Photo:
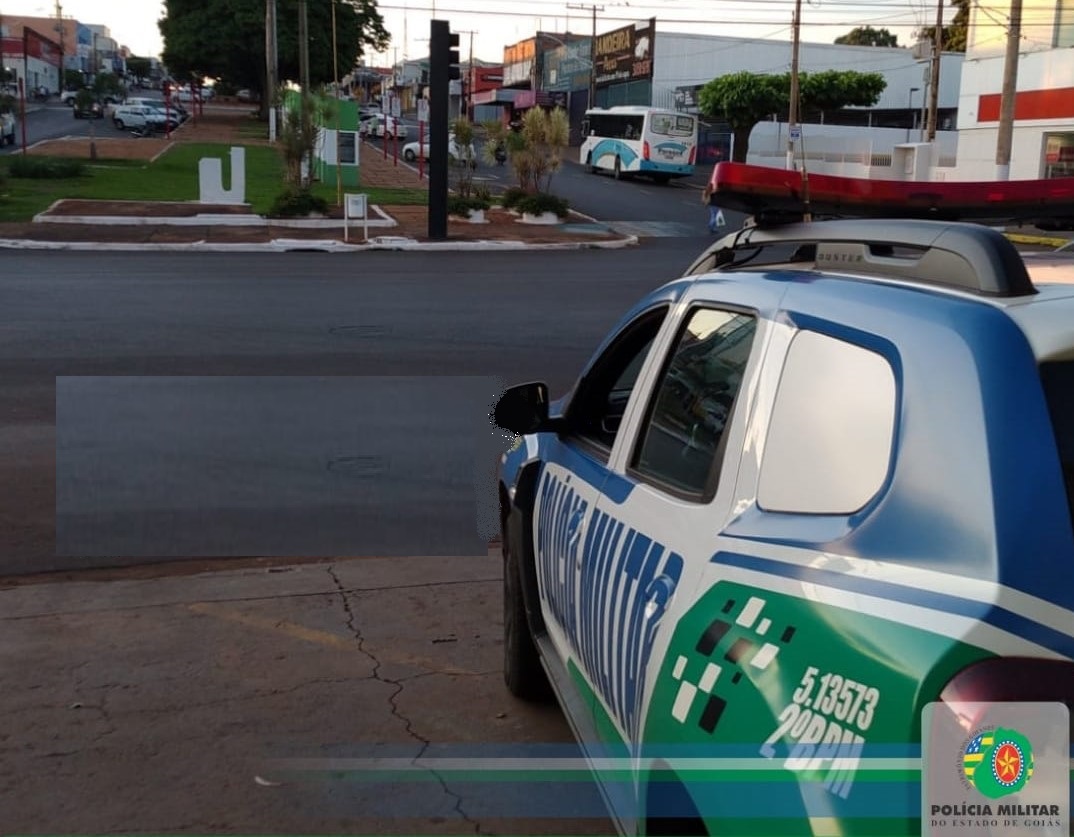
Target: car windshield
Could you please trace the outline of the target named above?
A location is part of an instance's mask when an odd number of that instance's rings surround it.
[[[1055,434],[1066,487],[1068,504],[1070,508],[1072,525],[1074,522],[1074,361],[1050,362],[1041,365],[1041,377]]]

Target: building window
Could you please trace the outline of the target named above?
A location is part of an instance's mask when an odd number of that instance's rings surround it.
[[[1074,0],[1058,0],[1056,10],[1056,24],[1053,45],[1057,47],[1069,47],[1074,46]]]
[[[1050,133],[1043,136],[1044,147],[1043,178],[1069,177],[1074,176],[1074,133]]]

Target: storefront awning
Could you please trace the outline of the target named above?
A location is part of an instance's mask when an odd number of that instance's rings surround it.
[[[488,90],[474,93],[471,98],[472,105],[507,104],[515,103],[517,94],[528,93],[529,91],[499,88],[492,90]]]

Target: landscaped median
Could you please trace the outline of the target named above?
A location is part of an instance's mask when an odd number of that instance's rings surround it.
[[[103,141],[96,160],[73,158],[15,154],[0,158],[0,222],[28,222],[61,199],[76,199],[85,201],[196,202],[199,198],[198,167],[200,159],[208,157],[227,160],[232,143],[170,143],[151,159],[109,159],[99,156],[109,149]],[[284,165],[278,150],[268,145],[245,145],[246,171],[246,201],[251,212],[258,215],[267,215],[284,188]],[[426,203],[426,192],[416,189],[365,190],[371,203],[409,205]],[[318,183],[315,192],[334,203],[336,192],[334,185]]]
[[[35,148],[33,154],[0,157],[0,238],[20,242],[135,245],[265,244],[281,240],[363,243],[363,224],[353,220],[346,231],[335,183],[315,182],[311,192],[325,202],[325,211],[312,217],[288,218],[277,202],[286,191],[284,161],[278,149],[267,144],[174,142],[145,140],[97,140],[95,158],[47,156],[47,145]],[[487,224],[473,224],[453,217],[448,230],[449,242],[518,242],[524,244],[598,244],[635,243],[577,214],[564,224],[542,228],[520,223],[517,215],[497,208],[486,215]],[[346,188],[366,195],[369,208],[369,239],[387,239],[387,247],[428,241],[428,194],[426,188],[361,186]],[[244,146],[246,163],[246,205],[214,205],[199,203],[198,162],[206,157],[224,160],[225,184],[231,147]],[[393,161],[365,152],[362,158],[370,174],[381,168],[397,169]],[[131,153],[132,145],[142,159],[118,158],[119,148]],[[394,182],[381,171],[369,180]],[[70,154],[71,141],[62,141]]]

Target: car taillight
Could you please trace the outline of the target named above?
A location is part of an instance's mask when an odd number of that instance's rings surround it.
[[[942,690],[938,700],[949,703],[1044,702],[1063,702],[1074,714],[1074,662],[1031,658],[1008,657],[989,659],[972,664],[955,675]],[[1074,744],[1074,725],[1070,736]]]
[[[691,165],[695,163],[696,155],[696,146],[691,148],[689,156],[689,162]]]
[[[644,140],[643,145],[643,159],[648,160],[650,159],[650,147],[648,142]]]
[[[1060,701],[1074,706],[1074,664],[1069,661],[1018,657],[1004,657],[984,660],[970,665],[959,672],[948,682],[941,692],[940,699],[949,702],[1015,701],[1036,702]]]

